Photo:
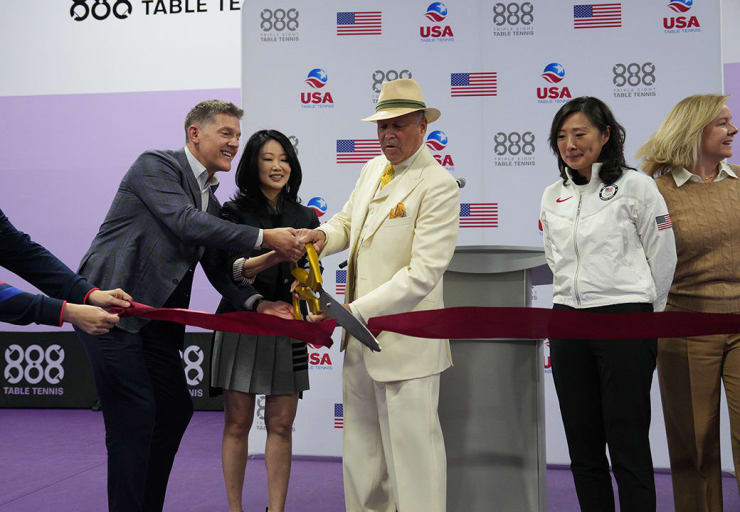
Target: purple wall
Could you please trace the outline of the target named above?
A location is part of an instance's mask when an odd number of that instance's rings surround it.
[[[16,227],[30,234],[32,238],[46,247],[74,270],[87,249],[106,213],[121,178],[138,155],[147,148],[174,149],[184,146],[184,117],[192,106],[205,99],[217,98],[240,104],[240,89],[200,90],[105,94],[0,97],[0,112],[3,121],[0,125],[0,169],[2,197],[0,207]],[[218,302],[218,297],[201,273],[196,279],[191,308],[213,312]],[[223,201],[233,193],[233,173],[221,173],[218,197]],[[10,272],[0,269],[0,280],[30,291],[35,289]],[[49,330],[46,326],[14,327],[4,323],[0,330]]]

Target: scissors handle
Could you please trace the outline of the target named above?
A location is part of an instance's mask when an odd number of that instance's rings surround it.
[[[302,319],[299,301],[306,300],[309,307],[309,311],[313,314],[320,314],[322,311],[317,294],[323,282],[317,254],[312,244],[306,244],[307,257],[309,264],[309,271],[299,267],[294,263],[291,263],[290,269],[291,273],[299,284],[294,288],[293,303],[293,314],[296,319]]]
[[[295,320],[301,320],[303,319],[302,314],[300,308],[300,299],[298,299],[294,294],[292,297],[293,315]]]

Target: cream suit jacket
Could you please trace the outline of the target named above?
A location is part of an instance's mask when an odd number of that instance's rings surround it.
[[[442,277],[453,255],[456,245],[459,220],[459,197],[457,184],[449,172],[437,163],[425,147],[420,150],[411,165],[382,189],[378,190],[379,179],[389,161],[382,155],[366,163],[351,195],[342,210],[319,228],[326,234],[326,242],[321,255],[336,253],[350,247],[346,299],[365,321],[378,316],[413,311],[443,308]],[[376,381],[385,382],[423,377],[441,372],[451,365],[449,341],[417,338],[384,331],[377,337],[383,351],[375,354],[363,346],[364,361],[369,375]],[[391,218],[390,212],[401,203],[405,209],[405,216]],[[347,336],[345,332],[342,349],[346,348]]]

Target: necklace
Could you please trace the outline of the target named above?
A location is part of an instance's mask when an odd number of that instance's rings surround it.
[[[701,176],[701,178],[703,181],[704,182],[712,182],[717,178],[718,174],[718,172],[715,172],[712,176],[704,177],[706,176]]]

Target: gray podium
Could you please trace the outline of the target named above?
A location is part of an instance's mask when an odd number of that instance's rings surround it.
[[[493,511],[520,512],[545,511],[545,454],[544,369],[542,340],[479,339],[475,340],[450,340],[454,366],[443,373],[441,378],[439,413],[445,440],[448,466],[447,507],[448,512],[474,512]],[[464,306],[530,306],[531,285],[546,283],[550,278],[542,248],[488,246],[484,247],[458,247],[444,278],[445,307]]]

